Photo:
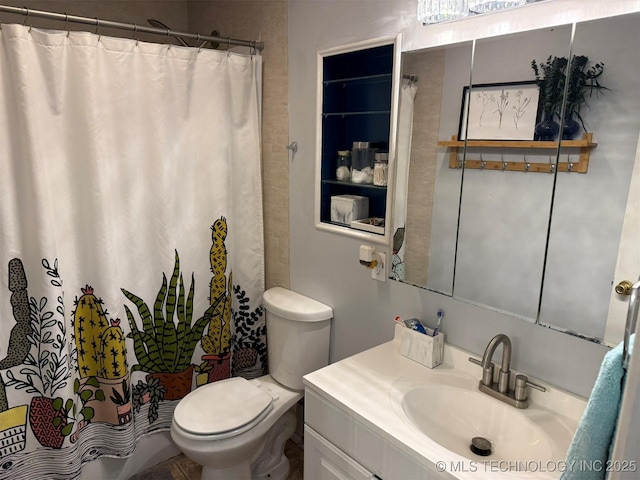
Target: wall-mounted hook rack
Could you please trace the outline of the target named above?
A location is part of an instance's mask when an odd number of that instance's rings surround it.
[[[464,162],[464,168],[475,169],[545,173],[554,172],[555,166],[550,162],[530,162],[525,159],[519,162],[502,160],[496,161],[486,161],[481,158],[477,161],[466,157],[463,162],[458,160],[458,154],[462,152],[466,144],[466,148],[483,148],[519,150],[553,150],[558,148],[558,141],[518,141],[496,140],[473,140],[461,141],[454,135],[450,141],[439,141],[437,146],[450,148],[449,168],[461,168]],[[569,156],[567,162],[558,162],[558,172],[587,173],[591,150],[598,145],[592,141],[592,133],[588,132],[583,134],[582,140],[562,140],[560,144],[561,149],[571,148],[579,149],[579,159],[577,163],[569,161]]]

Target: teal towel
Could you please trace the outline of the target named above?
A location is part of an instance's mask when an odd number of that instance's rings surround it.
[[[560,480],[600,480],[605,478],[606,472],[606,463],[609,457],[617,422],[622,394],[622,381],[625,373],[622,366],[623,348],[622,343],[606,353],[591,394],[568,451],[566,462],[566,469]],[[630,339],[629,352],[633,347],[633,334]]]

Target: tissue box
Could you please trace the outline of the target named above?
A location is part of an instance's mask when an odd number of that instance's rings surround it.
[[[402,328],[400,333],[401,335],[400,352],[402,355],[430,368],[434,368],[441,364],[443,360],[444,346],[444,335],[441,331],[434,337],[406,328]]]
[[[340,224],[350,226],[352,221],[369,217],[369,201],[368,197],[353,195],[337,195],[331,197],[331,221]]]

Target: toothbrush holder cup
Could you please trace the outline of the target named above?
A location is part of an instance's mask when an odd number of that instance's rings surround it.
[[[439,331],[435,337],[405,328],[401,328],[401,332],[400,354],[429,368],[435,368],[443,362],[444,344],[444,333]]]

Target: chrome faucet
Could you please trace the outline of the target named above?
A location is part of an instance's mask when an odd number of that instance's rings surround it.
[[[546,392],[545,388],[533,382],[529,381],[525,375],[517,375],[515,378],[515,388],[510,390],[510,380],[511,374],[510,370],[511,352],[512,351],[511,342],[508,336],[504,334],[499,334],[492,338],[486,348],[481,361],[470,356],[469,361],[473,363],[481,366],[483,370],[482,379],[479,384],[479,390],[496,398],[517,408],[528,408],[527,386]],[[492,360],[495,351],[500,344],[502,344],[502,361],[498,375],[498,381],[494,383],[494,370],[495,366]]]
[[[488,387],[492,387],[494,375],[494,366],[492,358],[497,347],[502,343],[503,347],[502,356],[502,362],[498,376],[498,382],[497,389],[500,393],[504,393],[508,392],[510,372],[511,350],[511,342],[508,336],[503,334],[499,334],[491,339],[485,350],[482,361],[483,374],[482,383]]]

